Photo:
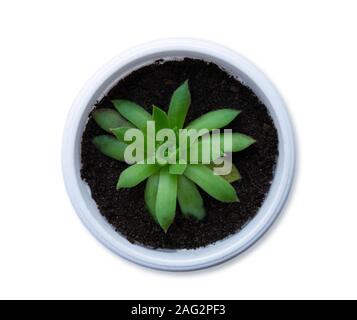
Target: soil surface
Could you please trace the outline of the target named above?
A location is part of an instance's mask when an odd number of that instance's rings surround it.
[[[201,191],[208,216],[202,221],[184,218],[178,206],[175,220],[166,235],[152,219],[146,208],[144,200],[144,192],[145,182],[132,189],[116,190],[116,183],[121,172],[128,166],[124,163],[118,162],[101,154],[93,145],[91,141],[93,137],[105,133],[96,124],[91,117],[83,134],[82,149],[82,177],[88,184],[100,211],[113,227],[131,242],[138,243],[155,248],[197,248],[213,243],[237,232],[256,214],[269,190],[273,176],[278,154],[278,144],[277,131],[267,109],[250,89],[214,64],[194,59],[186,59],[182,61],[157,62],[137,70],[118,82],[105,98],[98,102],[95,108],[112,107],[111,99],[126,99],[134,101],[151,112],[153,103],[166,111],[173,91],[188,78],[192,101],[186,123],[212,110],[227,107],[244,111],[229,126],[233,131],[248,134],[257,140],[256,144],[241,152],[233,154],[233,160],[243,178],[233,184],[240,199],[240,203],[223,204]]]

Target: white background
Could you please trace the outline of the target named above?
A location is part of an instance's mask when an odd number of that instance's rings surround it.
[[[272,1],[149,0],[21,1],[13,0],[0,3],[0,75],[1,109],[0,134],[1,148],[0,171],[0,298],[57,298],[178,299],[321,298],[357,298],[357,156],[356,147],[357,109],[357,6],[356,1]],[[154,39],[179,36],[204,38],[227,45],[251,59],[273,80],[286,100],[295,125],[299,149],[297,180],[288,206],[272,230],[255,246],[239,258],[222,266],[205,271],[181,274],[166,273],[148,270],[129,263],[113,255],[94,239],[81,224],[70,204],[63,185],[60,162],[61,141],[64,122],[72,101],[86,80],[104,63],[120,52],[133,46]]]

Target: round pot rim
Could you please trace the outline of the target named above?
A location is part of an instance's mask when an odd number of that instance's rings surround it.
[[[263,236],[277,218],[288,197],[294,179],[296,150],[292,124],[284,101],[271,81],[251,62],[236,52],[221,45],[203,40],[179,38],[181,39],[165,39],[144,44],[131,49],[117,56],[101,68],[85,85],[73,103],[66,122],[63,139],[62,154],[62,166],[63,176],[67,192],[74,208],[79,217],[90,232],[111,251],[128,260],[143,266],[155,269],[169,271],[187,271],[203,269],[222,263],[239,255],[250,247]],[[101,88],[113,86],[113,73],[127,65],[140,59],[152,57],[163,52],[168,53],[178,51],[194,53],[199,57],[212,57],[224,63],[227,69],[231,66],[239,71],[245,82],[252,88],[255,93],[260,92],[260,97],[268,108],[272,116],[278,131],[279,141],[279,154],[272,184],[264,202],[255,217],[250,221],[237,233],[214,244],[199,249],[169,250],[158,250],[131,243],[117,232],[101,215],[94,202],[90,197],[88,189],[80,176],[80,155],[78,151],[83,131],[79,130],[89,113],[94,101],[105,94]]]

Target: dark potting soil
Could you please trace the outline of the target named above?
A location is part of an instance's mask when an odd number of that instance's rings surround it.
[[[233,161],[238,168],[242,176],[241,180],[233,184],[240,199],[239,203],[222,203],[201,192],[207,213],[206,218],[202,221],[184,218],[178,206],[175,220],[166,235],[153,220],[145,207],[144,196],[145,182],[132,189],[116,190],[116,183],[121,172],[128,166],[124,163],[118,162],[101,154],[92,144],[93,137],[105,133],[96,124],[91,117],[83,134],[82,149],[82,177],[88,184],[101,213],[117,231],[126,237],[130,242],[137,243],[156,248],[196,248],[213,243],[237,232],[257,213],[270,187],[278,154],[278,144],[277,131],[267,109],[250,89],[214,64],[194,59],[186,59],[182,61],[158,62],[135,71],[117,83],[107,96],[97,103],[96,108],[113,107],[110,100],[115,99],[126,99],[134,101],[151,112],[153,104],[167,109],[173,91],[188,78],[192,99],[187,119],[187,123],[203,114],[216,109],[227,107],[243,111],[229,127],[235,132],[245,133],[255,138],[258,142],[242,152],[233,154]]]

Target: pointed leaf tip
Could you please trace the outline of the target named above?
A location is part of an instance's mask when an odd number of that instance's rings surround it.
[[[178,127],[178,129],[183,128],[186,116],[191,103],[191,94],[189,89],[188,80],[186,80],[182,85],[175,90],[172,96],[169,107],[168,114],[169,119],[171,127]]]
[[[239,133],[233,133],[232,136],[232,150],[226,150],[226,152],[238,152],[243,150],[247,148],[253,144],[257,142],[255,139],[245,134]]]
[[[161,131],[159,130],[164,129],[169,128],[169,119],[165,111],[154,105],[153,106],[153,113],[152,118],[154,122],[155,120],[155,128],[156,132]]]

